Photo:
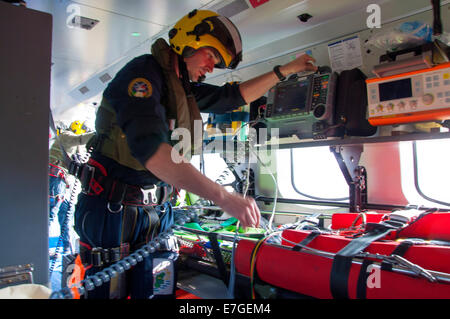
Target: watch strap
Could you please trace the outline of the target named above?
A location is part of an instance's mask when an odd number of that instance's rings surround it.
[[[273,69],[273,72],[276,74],[280,81],[284,81],[286,78],[287,77],[283,76],[280,70],[280,65],[276,65]]]

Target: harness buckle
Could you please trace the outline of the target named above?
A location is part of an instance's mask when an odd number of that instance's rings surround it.
[[[149,204],[149,196],[150,194],[151,202],[155,204],[157,203],[157,199],[156,192],[157,188],[156,185],[153,185],[153,187],[149,189],[140,189],[143,195],[143,204],[145,205]]]
[[[102,258],[104,254],[103,253],[103,249],[99,247],[93,247],[90,253],[91,255],[91,264],[95,267],[99,267],[103,266],[104,262],[103,258]]]
[[[94,178],[95,171],[95,167],[86,164],[81,167],[79,177],[81,184],[85,187],[82,187],[82,192],[85,194],[90,194],[91,192],[91,182]]]

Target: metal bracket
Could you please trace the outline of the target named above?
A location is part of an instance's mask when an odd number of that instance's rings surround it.
[[[156,204],[157,202],[157,197],[156,190],[157,192],[157,187],[154,185],[152,188],[148,189],[142,189],[141,187],[141,191],[143,195],[143,204],[148,205],[150,202],[151,199],[151,203]],[[149,199],[150,196],[150,201]]]
[[[0,268],[0,289],[5,287],[17,285],[22,284],[33,284],[33,273],[34,269],[32,264],[26,264],[24,265],[11,266]]]
[[[367,203],[367,173],[364,167],[359,165],[360,158],[363,151],[363,145],[341,145],[339,146],[330,146],[330,150],[334,155],[349,187],[350,207],[350,212],[360,212]]]

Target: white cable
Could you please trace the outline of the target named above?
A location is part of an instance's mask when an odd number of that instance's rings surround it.
[[[250,147],[250,151],[255,155],[257,159],[268,171],[274,183],[275,188],[274,195],[273,207],[271,216],[269,220],[269,223],[268,230],[272,232],[274,231],[272,227],[273,221],[275,214],[278,196],[278,187],[277,182],[271,170],[269,170],[269,169],[259,157],[257,153],[251,148]]]

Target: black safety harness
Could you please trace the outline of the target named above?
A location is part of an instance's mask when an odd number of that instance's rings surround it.
[[[114,178],[107,176],[106,170],[98,163],[91,158],[87,164],[81,164],[73,162],[68,172],[80,179],[82,187],[82,191],[89,196],[98,196],[108,201],[110,212],[119,212],[124,205],[143,206],[155,206],[160,204],[166,199],[169,187],[163,183],[155,184],[145,187],[141,187],[124,183]]]
[[[107,209],[113,214],[123,212],[123,228],[126,233],[123,237],[124,241],[120,246],[111,248],[93,247],[86,243],[80,243],[80,254],[83,262],[90,267],[105,267],[129,255],[130,249],[131,231],[135,222],[135,215],[133,212],[135,206],[150,206],[154,208],[164,202],[169,194],[169,186],[164,184],[158,185],[151,185],[145,189],[134,185],[130,185],[108,176],[103,166],[91,158],[86,164],[80,164],[73,161],[69,172],[81,180],[82,192],[89,196],[98,196],[107,201]],[[150,219],[151,225],[149,225],[150,233],[160,225],[160,217],[155,209],[149,209],[147,213],[150,214]]]

